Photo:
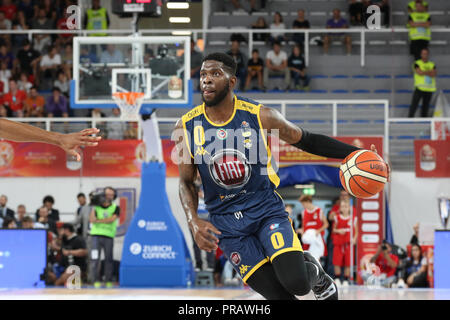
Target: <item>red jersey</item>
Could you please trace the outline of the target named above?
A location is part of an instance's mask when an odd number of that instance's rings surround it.
[[[351,239],[350,238],[350,232],[351,228],[350,215],[346,217],[340,213],[339,213],[335,215],[334,220],[334,228],[337,229],[343,229],[347,232],[345,234],[333,233],[333,244],[335,245],[350,244]],[[357,221],[357,217],[353,215],[353,231],[352,229],[353,234],[354,234]]]
[[[388,278],[389,277],[395,275],[396,268],[392,268],[388,265],[387,261],[384,257],[382,253],[380,253],[375,262],[376,265],[380,268],[380,272],[386,274]],[[398,266],[398,257],[395,255],[390,253],[389,256],[391,259],[395,261]]]
[[[316,207],[313,211],[308,211],[306,208],[302,213],[302,225],[305,233],[308,229],[313,229],[317,230],[323,226],[323,213],[320,207]],[[324,232],[322,232],[323,236]]]
[[[57,28],[61,30],[69,30],[68,26],[67,25],[67,18],[63,17],[57,21]],[[72,37],[73,37],[73,34],[69,34],[70,33],[66,34],[60,34],[60,36],[65,38]]]
[[[3,97],[3,102],[6,106],[7,104],[11,110],[14,111],[22,110],[23,108],[23,104],[26,98],[26,94],[25,92],[21,90],[17,90],[15,95],[14,93],[14,95],[10,92],[6,93]]]
[[[2,6],[0,7],[0,11],[4,12],[5,16],[5,18],[9,20],[13,20],[14,16],[17,11],[17,9],[16,5],[12,4],[11,4],[7,6]]]

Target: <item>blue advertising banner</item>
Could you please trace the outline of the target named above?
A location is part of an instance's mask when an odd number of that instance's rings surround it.
[[[141,193],[138,207],[129,226],[125,237],[120,268],[120,285],[127,287],[175,287],[179,286],[184,287],[189,286],[194,280],[192,261],[182,232],[171,210],[166,192],[166,167],[164,163],[151,162],[142,164],[142,182]]]

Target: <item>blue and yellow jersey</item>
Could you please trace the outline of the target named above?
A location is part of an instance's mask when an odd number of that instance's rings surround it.
[[[219,214],[233,213],[250,208],[260,207],[265,212],[284,210],[284,203],[274,190],[279,184],[279,178],[274,168],[275,164],[261,124],[260,113],[261,104],[252,100],[234,96],[234,110],[231,118],[221,124],[214,123],[206,116],[204,104],[197,106],[185,114],[182,118],[186,144],[193,161],[197,166],[201,176],[207,209],[212,215]]]

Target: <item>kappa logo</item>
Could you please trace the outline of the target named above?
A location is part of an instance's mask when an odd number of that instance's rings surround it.
[[[241,257],[239,253],[237,252],[232,252],[230,258],[231,262],[235,265],[239,265],[241,261]]]
[[[251,266],[247,265],[242,265],[239,267],[241,278],[244,275]]]
[[[195,155],[202,155],[202,156],[206,154],[209,154],[208,150],[207,152],[206,149],[203,147],[198,147],[196,151]]]

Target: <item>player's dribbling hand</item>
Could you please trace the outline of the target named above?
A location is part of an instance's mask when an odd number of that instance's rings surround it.
[[[209,222],[200,219],[196,219],[193,223],[194,227],[194,239],[199,248],[208,252],[212,252],[212,251],[217,249],[219,240],[216,236],[211,233],[212,232],[216,234],[221,234],[221,232]]]
[[[390,182],[390,174],[391,172],[389,164],[385,161],[388,171],[388,174],[387,181]],[[376,148],[374,144],[371,144],[370,148],[370,152],[371,151],[375,153],[378,153]]]
[[[90,129],[85,129],[79,132],[61,135],[60,147],[66,151],[69,154],[76,157],[79,162],[81,159],[78,148],[81,146],[97,146],[99,141],[101,140],[101,137],[91,136],[100,132],[100,130],[96,128],[88,128]]]

